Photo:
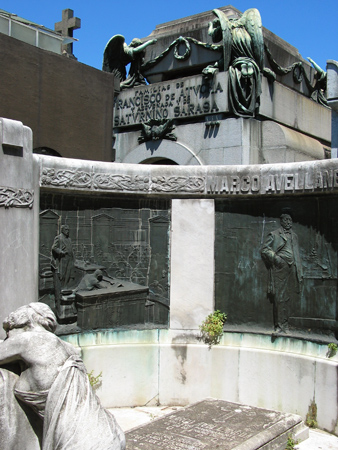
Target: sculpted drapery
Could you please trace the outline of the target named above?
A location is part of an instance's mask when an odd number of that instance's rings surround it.
[[[7,368],[0,369],[0,413],[1,449],[50,450],[125,450],[125,438],[123,432],[111,414],[103,408],[98,398],[91,388],[85,367],[76,349],[53,334],[56,327],[56,318],[48,306],[42,303],[32,303],[11,314],[3,323],[8,336],[0,345],[0,366],[19,362],[21,369],[17,375]]]

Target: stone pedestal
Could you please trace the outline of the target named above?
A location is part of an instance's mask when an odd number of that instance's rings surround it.
[[[197,329],[204,317],[213,310],[214,302],[213,294],[214,290],[214,281],[210,270],[214,265],[214,201],[199,199],[201,200],[172,200],[172,236],[171,259],[171,276],[170,329]]]
[[[0,308],[3,319],[9,313],[25,303],[36,301],[38,288],[38,245],[39,235],[38,220],[39,198],[37,180],[35,184],[32,148],[32,131],[20,122],[2,118],[0,118],[0,217],[1,229],[0,240],[2,268],[0,272],[0,283],[1,287]],[[0,337],[5,334],[1,330]]]

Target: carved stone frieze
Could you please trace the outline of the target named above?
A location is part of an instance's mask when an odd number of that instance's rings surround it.
[[[121,175],[115,174],[97,173],[99,174],[93,174],[93,188],[96,189],[105,190],[128,191],[148,191],[149,187],[149,177],[137,176]]]
[[[11,207],[24,208],[32,208],[34,199],[34,191],[20,188],[0,187],[0,207],[4,207],[7,208]]]
[[[90,173],[82,171],[61,170],[57,170],[49,168],[44,168],[42,172],[41,181],[41,186],[68,187],[86,189],[115,191],[134,191],[147,192],[151,190],[157,192],[193,192],[195,193],[204,192],[205,186],[205,177],[165,176],[155,177],[151,179],[147,176],[137,176],[103,173]]]
[[[57,170],[49,168],[44,168],[42,172],[41,181],[41,185],[44,186],[70,187],[90,188],[92,183],[92,178],[91,174],[83,171],[75,170]]]
[[[199,167],[194,169],[193,175],[190,169],[182,171],[173,168],[162,171],[160,175],[157,169],[141,166],[137,169],[129,167],[127,169],[115,164],[110,166],[111,171],[100,172],[101,166],[87,166],[81,170],[44,167],[41,172],[40,187],[45,187],[59,189],[69,188],[80,191],[125,192],[131,192],[143,194],[202,194],[210,196],[255,195],[262,195],[321,192],[338,190],[338,166],[332,161],[328,160],[314,163],[290,164],[287,172],[277,165],[271,166],[253,166],[249,169],[236,171],[232,167],[224,166],[224,170]]]
[[[171,176],[169,177],[159,176],[152,179],[152,190],[156,192],[196,192],[194,193],[204,192],[205,186],[205,177],[199,177]]]

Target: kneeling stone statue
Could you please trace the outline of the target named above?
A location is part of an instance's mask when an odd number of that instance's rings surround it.
[[[91,388],[85,367],[75,348],[70,344],[59,339],[54,333],[57,322],[52,310],[44,303],[31,303],[10,314],[2,324],[8,336],[0,344],[0,450],[15,450],[19,449],[32,450],[125,450],[125,436],[112,414],[103,408],[98,398]]]

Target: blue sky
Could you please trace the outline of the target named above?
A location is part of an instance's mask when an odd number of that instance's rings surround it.
[[[149,0],[143,2],[130,0],[129,1],[99,0],[95,2],[88,0],[28,0],[3,0],[0,4],[0,8],[52,29],[54,29],[54,23],[60,21],[62,9],[69,8],[74,10],[74,15],[81,18],[82,24],[81,29],[75,31],[73,36],[80,40],[74,44],[74,53],[80,62],[101,69],[103,51],[108,40],[115,34],[120,34],[124,35],[128,44],[134,37],[142,38],[147,36],[154,30],[156,25],[230,4],[242,11],[254,7],[258,8],[262,17],[263,26],[296,47],[305,59],[308,55],[325,70],[327,59],[338,59],[338,39],[337,34],[338,12],[338,0],[273,0],[257,0],[253,2],[245,0],[234,0],[230,3],[210,2],[199,0],[188,2],[173,0],[169,2]]]

